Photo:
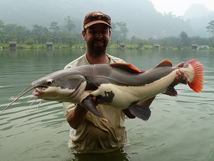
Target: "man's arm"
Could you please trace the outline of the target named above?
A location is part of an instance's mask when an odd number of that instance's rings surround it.
[[[69,111],[69,113],[67,115],[67,121],[72,128],[77,129],[81,124],[84,120],[88,111],[83,105],[77,104],[76,107],[75,107]]]

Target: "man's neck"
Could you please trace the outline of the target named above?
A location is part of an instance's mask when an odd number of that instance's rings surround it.
[[[86,53],[86,57],[89,63],[92,64],[110,64],[110,60],[108,56],[106,55],[108,54],[99,55],[101,56],[95,57],[92,56],[88,53]]]

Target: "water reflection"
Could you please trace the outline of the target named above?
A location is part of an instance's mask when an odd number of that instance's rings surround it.
[[[78,153],[71,153],[74,157],[71,159],[67,159],[64,161],[83,161],[87,160],[96,161],[102,161],[100,160],[105,161],[130,161],[131,159],[128,155],[123,149],[119,149],[119,150],[113,152],[107,153],[86,153],[82,154]]]
[[[130,63],[134,64],[140,69],[150,69],[159,63],[164,59],[168,59],[177,64],[182,61],[186,62],[192,59],[197,58],[205,67],[205,80],[203,92],[199,94],[192,91],[186,86],[180,85],[176,87],[179,94],[177,98],[163,95],[158,95],[151,107],[152,115],[149,121],[145,122],[138,119],[131,120],[126,118],[126,127],[130,145],[112,153],[100,154],[75,154],[71,152],[67,145],[69,138],[69,126],[63,113],[61,103],[44,101],[37,110],[38,102],[35,102],[33,105],[29,106],[33,100],[27,100],[31,97],[30,93],[15,103],[0,116],[0,152],[1,160],[52,160],[86,160],[91,161],[98,160],[137,160],[162,160],[166,161],[195,160],[214,160],[214,142],[214,131],[213,126],[214,106],[214,81],[213,83],[214,75],[214,51],[200,51],[196,50],[178,51],[160,50],[159,52],[150,50],[146,51],[128,50],[108,50],[108,53],[121,58]],[[63,69],[66,64],[83,54],[86,50],[54,50],[50,51],[42,50],[18,50],[14,51],[6,50],[0,50],[0,110],[4,109],[19,93],[33,81],[47,74],[60,69]]]

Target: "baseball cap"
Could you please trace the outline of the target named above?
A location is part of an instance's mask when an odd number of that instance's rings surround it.
[[[84,26],[83,24],[84,29],[88,28],[88,27],[98,23],[102,23],[108,25],[111,29],[111,20],[110,16],[107,15],[99,11],[93,11],[95,12],[91,12],[86,15],[84,21]]]

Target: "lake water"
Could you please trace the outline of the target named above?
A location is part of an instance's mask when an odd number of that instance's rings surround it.
[[[147,122],[137,119],[131,120],[126,118],[126,126],[129,142],[125,147],[115,152],[104,154],[75,154],[68,148],[67,143],[69,139],[69,126],[63,113],[62,107],[62,103],[43,101],[38,109],[38,101],[31,105],[35,98],[29,100],[32,95],[27,95],[15,103],[4,112],[0,117],[0,161],[9,161],[13,160],[18,161],[28,160],[33,161],[77,161],[94,161],[98,160],[107,161],[109,160],[114,161],[126,160],[140,161],[214,161],[214,80],[214,51],[209,51],[187,50],[183,51],[173,50],[150,50],[146,51],[128,50],[109,50],[108,53],[121,58],[128,62],[133,64],[140,69],[145,70],[152,68],[164,59],[170,59],[175,65],[182,61],[187,62],[192,59],[198,59],[205,67],[204,77],[205,79],[203,92],[199,93],[195,93],[188,86],[182,85],[175,86],[178,92],[178,97],[170,97],[162,94],[158,95],[151,106],[152,116]],[[51,51],[41,50],[0,50],[0,111],[6,107],[19,93],[33,81],[47,74],[63,68],[68,63],[83,54],[85,50],[55,50]]]

